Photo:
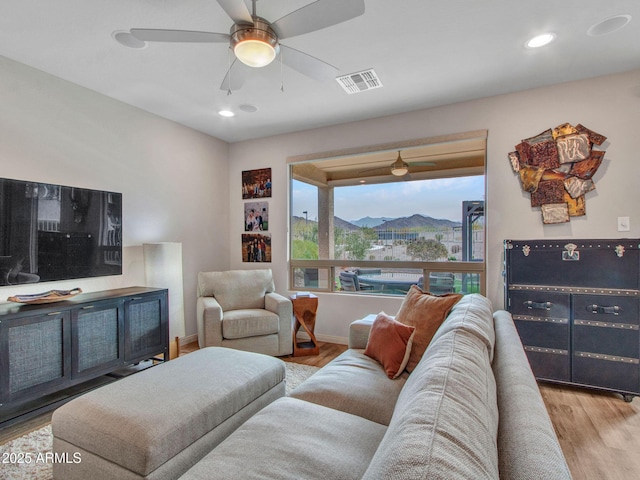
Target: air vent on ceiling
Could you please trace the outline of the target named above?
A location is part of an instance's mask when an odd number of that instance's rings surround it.
[[[376,88],[382,87],[382,83],[373,69],[367,70],[342,76],[336,78],[337,81],[348,94],[357,93]]]

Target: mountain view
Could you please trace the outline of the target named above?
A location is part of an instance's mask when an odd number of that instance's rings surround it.
[[[375,218],[367,216],[362,218],[358,220],[353,220],[349,222],[360,227],[367,227],[372,228],[377,226],[389,220],[394,220],[390,217],[381,217]]]
[[[378,218],[366,217],[356,220],[348,221],[334,216],[334,223],[335,227],[351,231],[366,227],[376,230],[399,229],[426,228],[452,228],[461,226],[461,223],[445,219],[437,219],[419,214],[415,214],[409,217],[390,218],[382,217]],[[308,222],[309,225],[318,223],[313,220],[306,220],[304,217],[293,216],[294,224],[301,222]]]

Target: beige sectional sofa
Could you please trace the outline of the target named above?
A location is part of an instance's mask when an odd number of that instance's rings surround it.
[[[182,480],[205,479],[428,479],[570,479],[570,474],[510,315],[504,311],[493,312],[490,302],[482,295],[472,294],[460,299],[438,331],[412,374],[405,373],[393,380],[389,379],[378,362],[364,354],[371,318],[351,325],[349,349],[297,388],[290,397],[278,399],[257,413],[182,476]]]

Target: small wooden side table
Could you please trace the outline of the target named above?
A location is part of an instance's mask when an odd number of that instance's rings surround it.
[[[293,356],[319,355],[319,350],[318,343],[316,338],[314,332],[318,302],[318,297],[312,294],[303,296],[291,295],[290,298],[293,305],[294,323],[292,335],[293,345]],[[298,342],[297,333],[302,328],[308,335],[311,340],[304,342]]]

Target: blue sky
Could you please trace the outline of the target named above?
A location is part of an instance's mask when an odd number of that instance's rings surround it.
[[[375,185],[364,185],[349,187],[336,187],[334,193],[335,215],[345,220],[357,220],[364,217],[405,217],[416,214],[455,221],[461,221],[462,201],[484,200],[484,176],[479,176],[451,178],[429,180],[399,182]],[[310,220],[317,220],[317,197],[316,188],[298,181],[293,181],[292,215],[302,217],[306,216],[302,213],[305,209]]]

